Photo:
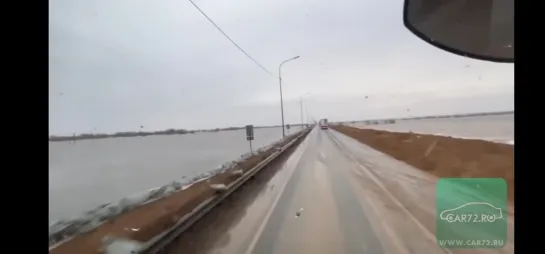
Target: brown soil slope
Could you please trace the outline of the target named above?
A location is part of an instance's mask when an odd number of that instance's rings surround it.
[[[361,142],[373,148],[420,169],[440,177],[491,177],[504,178],[508,185],[508,197],[510,201],[514,200],[514,145],[496,143],[480,140],[459,139],[449,137],[409,133],[401,133],[357,128],[345,126],[333,126],[332,128]]]
[[[276,151],[276,149],[282,147],[294,139],[295,135],[281,142],[274,147],[255,155],[225,171],[212,177],[207,181],[201,181],[194,184],[185,190],[179,191],[165,198],[152,202],[120,216],[103,224],[96,229],[86,234],[77,236],[53,249],[48,253],[57,254],[72,254],[76,253],[80,254],[101,253],[101,245],[103,237],[107,236],[120,237],[140,241],[147,241],[174,225],[180,219],[187,214],[204,201],[215,195],[214,191],[209,184],[221,183],[227,185],[237,179],[231,172],[242,169],[245,172],[255,166]],[[134,231],[130,228],[139,230]]]

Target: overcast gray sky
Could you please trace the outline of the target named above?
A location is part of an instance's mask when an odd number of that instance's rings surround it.
[[[77,133],[126,131],[139,130],[141,125],[147,130],[174,128],[196,129],[247,125],[280,125],[278,80],[258,68],[225,38],[186,0],[50,0],[49,43],[50,86],[49,99],[50,133],[58,135]],[[304,104],[308,117],[344,120],[503,110],[514,110],[514,68],[512,64],[499,64],[467,59],[441,51],[415,37],[402,26],[402,0],[377,1],[365,0],[194,0],[198,5],[236,42],[270,71],[277,74],[279,62],[297,55],[302,57],[283,66],[283,73],[286,123],[300,123],[299,96],[306,93]]]

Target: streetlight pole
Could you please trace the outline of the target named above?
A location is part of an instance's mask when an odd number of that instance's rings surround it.
[[[301,128],[303,128],[303,98],[301,95],[300,102],[300,107],[301,123]]]
[[[279,66],[279,79],[280,95],[281,109],[282,127],[282,131],[283,139],[285,136],[284,121],[283,102],[282,85],[281,68],[283,64],[289,61],[294,60],[300,57],[301,56],[295,56],[295,57],[288,59],[282,62]]]
[[[304,124],[303,115],[303,97],[309,95],[310,95],[310,93],[306,93],[306,94],[300,96],[300,107],[301,127],[302,129]]]
[[[308,112],[308,111],[305,107],[304,110],[304,122],[303,124],[306,128],[308,124],[308,117],[309,119]]]

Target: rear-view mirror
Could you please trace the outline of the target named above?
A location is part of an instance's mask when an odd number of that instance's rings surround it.
[[[514,63],[514,0],[405,0],[403,18],[404,25],[413,33],[420,38],[433,45],[446,51],[466,57],[488,61]]]

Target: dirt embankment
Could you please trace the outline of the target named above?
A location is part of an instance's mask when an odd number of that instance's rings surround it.
[[[397,159],[439,177],[492,177],[505,179],[508,185],[508,198],[511,203],[514,199],[514,146],[506,144],[495,143],[481,140],[462,139],[440,136],[409,133],[400,133],[350,127],[346,126],[333,126],[332,128]]]
[[[206,180],[195,183],[186,189],[181,191],[176,192],[169,196],[152,202],[106,222],[94,230],[86,234],[77,236],[53,249],[49,253],[56,254],[72,254],[76,253],[80,254],[101,253],[101,249],[102,239],[106,236],[118,237],[128,239],[144,242],[149,240],[174,225],[185,215],[189,213],[200,204],[216,194],[209,184],[223,184],[228,185],[239,177],[233,174],[234,171],[241,170],[245,172],[252,168],[272,154],[279,148],[282,147],[294,139],[297,135],[293,135],[270,149],[261,152]]]

